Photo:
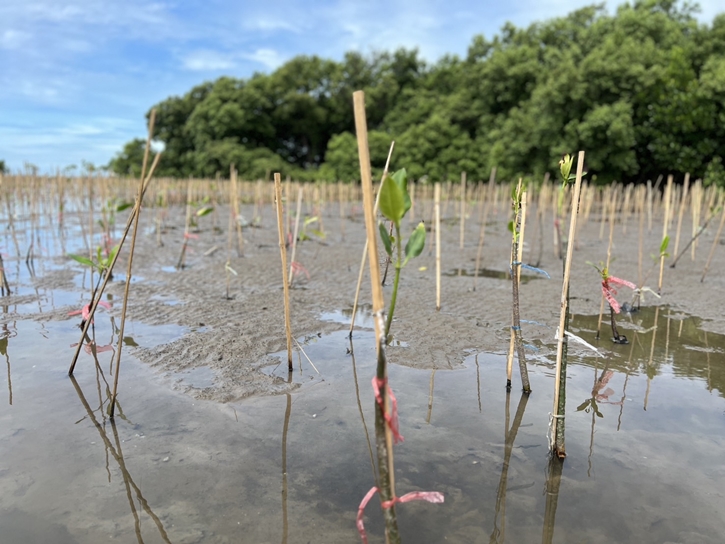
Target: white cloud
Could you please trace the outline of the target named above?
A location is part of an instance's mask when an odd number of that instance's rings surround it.
[[[285,60],[278,52],[272,49],[262,48],[251,53],[241,54],[240,56],[245,59],[261,64],[270,70],[272,70],[280,66]]]
[[[183,59],[183,67],[188,70],[201,71],[212,71],[227,70],[235,67],[236,63],[234,59],[231,55],[215,51],[207,50],[199,50],[191,53]]]

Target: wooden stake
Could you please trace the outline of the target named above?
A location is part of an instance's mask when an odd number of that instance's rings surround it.
[[[461,186],[460,209],[460,232],[459,247],[461,250],[464,248],[465,228],[466,206],[466,172],[462,172],[461,177]]]
[[[395,496],[395,491],[392,432],[385,420],[385,415],[390,413],[390,403],[387,380],[387,362],[385,356],[384,313],[384,303],[377,252],[377,229],[374,210],[374,203],[368,142],[367,126],[363,91],[357,91],[353,94],[355,121],[363,196],[363,201],[368,247],[369,264],[378,362],[376,376],[384,406],[375,401],[376,426],[376,438],[381,502],[389,504]],[[399,544],[400,540],[394,503],[382,509],[385,523],[386,544]]]
[[[289,265],[289,277],[288,282],[289,286],[292,286],[293,280],[293,267],[295,260],[297,241],[299,228],[299,224],[301,212],[302,200],[302,195],[303,191],[301,185],[298,188],[298,193],[296,213],[294,232],[292,240],[292,250],[291,257]]]
[[[436,310],[439,311],[441,307],[441,290],[440,267],[440,253],[441,255],[440,246],[440,183],[436,182],[434,186],[434,211],[435,217],[434,221],[435,225],[436,266]]]
[[[725,226],[725,205],[721,204],[722,208],[723,208],[721,218],[716,235],[713,241],[709,255],[701,278],[701,282],[703,282],[710,266],[715,250],[718,244],[723,231],[723,227]]]
[[[583,171],[584,157],[584,150],[578,153],[576,177],[572,202],[569,236],[567,244],[567,250],[562,288],[561,305],[561,311],[558,331],[556,365],[555,389],[553,410],[552,414],[554,435],[553,450],[560,459],[566,457],[564,435],[564,417],[565,389],[566,369],[566,362],[564,356],[564,345],[566,341],[566,326],[568,310],[569,288],[569,282],[573,257],[574,237],[576,230],[576,226]]]
[[[367,257],[369,249],[368,246],[368,240],[366,240],[363,251],[362,258],[357,283],[354,300],[349,334],[349,338],[352,339],[352,334],[354,327],[356,316],[360,291],[364,272],[364,267]],[[381,179],[381,184],[387,175],[391,158],[395,143],[393,140],[391,144]],[[379,191],[375,201],[374,212],[374,216],[377,216],[378,203],[380,194]]]
[[[287,261],[285,240],[284,217],[282,203],[281,175],[274,172],[275,195],[278,229],[279,246],[280,250],[282,269],[283,290],[284,304],[284,311],[286,335],[286,341],[288,360],[288,371],[293,372],[292,340],[289,294],[289,287],[287,279]]]

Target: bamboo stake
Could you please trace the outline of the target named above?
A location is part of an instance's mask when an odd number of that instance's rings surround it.
[[[692,198],[692,239],[690,243],[691,245],[691,260],[695,261],[695,253],[696,245],[694,242],[697,236],[698,226],[700,221],[702,197],[702,184],[700,180],[697,179],[693,187]]]
[[[664,195],[664,211],[663,230],[662,241],[667,237],[670,209],[671,189],[672,191],[673,175],[668,175],[667,183]],[[660,256],[660,266],[658,284],[658,294],[661,295],[661,291],[663,280],[663,276],[665,256],[663,252]]]
[[[237,178],[238,176],[236,168],[232,167],[230,175],[232,198],[232,208],[234,216],[234,222],[236,226],[237,242],[238,243],[237,252],[238,256],[243,256],[243,247],[244,245],[242,227],[240,220],[239,198]]]
[[[289,266],[288,285],[292,286],[294,276],[293,275],[294,271],[293,267],[295,260],[300,217],[301,213],[302,199],[302,195],[303,191],[301,185],[298,189],[298,193],[296,213],[294,232],[293,238],[291,242],[292,244],[292,251]]]
[[[289,287],[287,280],[287,261],[285,239],[284,218],[282,204],[282,198],[281,177],[279,173],[274,173],[275,195],[277,217],[279,244],[281,258],[283,287],[285,325],[286,333],[286,342],[288,361],[288,371],[293,372],[292,343],[291,323],[290,314]]]
[[[186,251],[190,234],[189,234],[191,218],[191,206],[193,191],[193,186],[192,181],[190,178],[187,182],[186,216],[185,223],[184,238],[180,255],[177,263],[176,268],[180,270],[184,267],[184,263]]]
[[[118,340],[116,355],[115,369],[113,391],[109,408],[109,418],[114,418],[120,372],[120,366],[128,302],[131,280],[132,282],[132,268],[141,210],[144,193],[144,177],[150,146],[150,142],[153,132],[153,127],[155,120],[155,108],[151,113],[151,117],[149,125],[149,139],[145,151],[140,181],[136,200],[133,224],[133,231],[128,259],[126,278],[121,315],[121,321],[118,336]]]
[[[564,423],[566,364],[565,352],[567,315],[569,311],[568,305],[569,299],[569,282],[573,257],[573,237],[576,231],[576,226],[583,171],[584,157],[584,150],[578,153],[576,177],[572,202],[569,237],[567,244],[567,250],[562,288],[560,321],[558,329],[555,386],[553,413],[553,422],[554,438],[552,442],[552,450],[560,459],[565,457]]]
[[[507,362],[507,390],[510,390],[512,373],[513,353],[515,346],[518,356],[523,392],[527,394],[531,392],[522,337],[519,304],[520,271],[522,262],[527,192],[522,190],[522,180],[519,179],[517,193],[513,232],[514,239],[511,263],[513,295],[511,335],[509,355]],[[519,199],[520,194],[520,206]]]
[[[439,311],[441,307],[441,290],[440,267],[440,205],[440,183],[436,182],[434,186],[434,215],[435,231],[436,261],[436,310]]]
[[[611,259],[611,251],[613,243],[614,221],[615,208],[613,205],[610,210],[610,228],[606,262],[605,269],[608,270],[610,265]],[[600,336],[601,326],[604,308],[605,298],[602,292],[601,298],[597,329],[596,339],[599,340]]]
[[[673,255],[676,255],[679,249],[680,237],[682,224],[687,201],[689,185],[690,183],[690,174],[686,172],[682,190],[680,203],[679,207],[675,242],[674,246]]]
[[[484,196],[486,202],[484,207],[480,230],[475,264],[474,277],[473,289],[475,292],[477,285],[477,281],[485,235],[485,229],[490,207],[490,196]]]
[[[460,232],[459,247],[461,250],[464,248],[465,228],[466,206],[466,172],[462,172],[461,177],[461,184],[460,207],[460,212],[461,216],[460,221]]]
[[[360,266],[354,300],[349,333],[349,338],[352,339],[352,334],[355,322],[360,292],[364,271],[364,265],[369,251],[367,238],[363,250],[361,265]],[[381,184],[387,175],[391,158],[395,143],[393,140],[391,144],[381,179]],[[380,192],[379,191],[375,201],[374,210],[374,216],[377,216],[377,212]]]
[[[90,306],[89,315],[83,328],[81,336],[76,348],[68,374],[72,376],[84,340],[86,339],[88,330],[92,323],[97,306],[100,301],[106,286],[111,277],[114,266],[117,261],[124,243],[132,224],[132,222],[139,209],[140,202],[137,202],[132,211],[129,217],[123,234],[119,242],[119,247],[108,269],[108,271],[101,286],[97,291],[97,296]],[[144,195],[150,180],[161,156],[159,152],[155,157],[149,172],[144,181],[143,186],[143,193]]]
[[[707,261],[701,277],[701,282],[703,282],[710,266],[715,250],[718,244],[723,231],[723,227],[725,226],[725,206],[724,204],[721,218],[716,235],[713,241]]]
[[[394,500],[395,492],[392,430],[385,422],[385,414],[390,414],[390,403],[387,379],[387,362],[385,357],[384,302],[380,276],[379,264],[377,260],[377,230],[376,226],[366,117],[363,91],[356,91],[353,95],[355,120],[363,195],[363,203],[368,244],[368,252],[377,353],[377,366],[376,377],[384,407],[375,401],[375,422],[381,504],[387,504],[383,509],[383,516],[385,523],[386,544],[400,544]]]
[[[683,249],[676,257],[672,263],[670,264],[670,268],[674,268],[679,260],[691,245],[696,242],[700,235],[704,232],[711,221],[717,214],[721,210],[716,209],[708,216],[703,224],[698,228],[693,237]]]

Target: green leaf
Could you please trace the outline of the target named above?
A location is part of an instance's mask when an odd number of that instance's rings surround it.
[[[105,268],[110,268],[111,263],[112,263],[115,256],[119,249],[119,245],[115,245],[111,250],[108,257],[103,261],[104,267]]]
[[[670,239],[669,235],[666,235],[663,239],[661,244],[660,247],[660,256],[668,256],[667,251]]]
[[[122,202],[118,204],[117,204],[115,208],[116,213],[117,212],[121,212],[129,208],[134,204],[130,202]]]
[[[395,172],[392,177],[400,189],[403,194],[404,204],[405,202],[403,217],[411,207],[412,203],[408,191],[408,179],[407,172],[405,168],[403,168]]]
[[[381,238],[387,254],[392,257],[392,242],[385,224],[381,221],[379,224],[379,229]]]
[[[204,206],[197,211],[196,214],[197,217],[202,217],[211,213],[214,209],[214,207],[210,206]]]
[[[576,410],[577,412],[582,411],[589,407],[590,403],[591,403],[591,399],[587,399],[587,400],[577,407]]]
[[[412,258],[414,258],[420,255],[424,249],[426,236],[425,226],[423,222],[421,221],[411,235],[405,247],[405,259],[403,263],[403,267]]]
[[[400,221],[405,214],[405,198],[398,184],[388,175],[384,180],[380,190],[379,208],[382,214],[388,219],[394,222],[397,228],[400,224]]]
[[[78,255],[70,254],[67,256],[69,257],[84,265],[84,266],[88,266],[95,267],[95,263],[89,258]]]
[[[321,239],[325,239],[326,235],[323,231],[315,229],[310,229],[310,232],[316,236]]]

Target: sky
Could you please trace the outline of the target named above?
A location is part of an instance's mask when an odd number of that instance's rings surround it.
[[[47,173],[86,162],[104,166],[132,138],[145,136],[145,113],[155,104],[173,95],[182,95],[193,86],[223,75],[245,78],[256,72],[270,72],[296,55],[313,55],[340,60],[346,51],[355,50],[368,54],[376,50],[417,47],[424,58],[432,63],[445,54],[464,56],[474,35],[482,34],[491,39],[508,20],[518,26],[565,15],[576,8],[595,3],[591,0],[510,0],[506,2],[483,0],[320,0],[316,1],[180,0],[9,0],[0,3],[0,157],[13,172],[23,168],[27,161]],[[711,22],[722,0],[701,0],[700,22]],[[619,2],[608,2],[611,11]]]

